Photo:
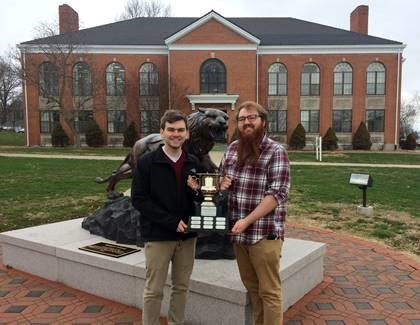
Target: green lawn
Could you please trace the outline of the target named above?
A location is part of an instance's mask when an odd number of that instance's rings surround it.
[[[8,230],[80,217],[91,213],[105,201],[105,186],[94,182],[95,177],[108,175],[117,165],[115,161],[92,161],[63,159],[9,158],[0,157],[0,168],[1,172],[0,179],[2,185],[0,189],[0,231]],[[130,185],[129,180],[119,183],[119,189],[126,190]]]
[[[23,133],[17,133],[9,131],[6,131],[0,130],[0,146],[5,146],[3,145],[12,146],[24,146],[25,144],[25,136],[27,136]]]

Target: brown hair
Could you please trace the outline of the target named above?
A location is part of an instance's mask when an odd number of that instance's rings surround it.
[[[166,110],[160,121],[160,127],[163,131],[165,128],[166,122],[171,123],[173,123],[182,120],[184,121],[187,129],[188,129],[187,116],[182,112],[178,110]]]
[[[242,102],[239,106],[236,115],[236,121],[238,121],[239,114],[242,109],[255,109],[262,120],[265,121],[265,124],[267,128],[268,120],[268,113],[266,109],[265,109],[259,104],[253,101],[244,101],[246,102]]]

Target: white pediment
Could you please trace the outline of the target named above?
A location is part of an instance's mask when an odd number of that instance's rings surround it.
[[[165,44],[169,45],[175,42],[179,39],[203,25],[212,19],[213,19],[230,29],[251,42],[257,44],[261,43],[259,39],[245,30],[233,23],[216,12],[212,10],[208,13],[202,17],[198,19],[191,24],[182,29],[169,37],[165,40]]]

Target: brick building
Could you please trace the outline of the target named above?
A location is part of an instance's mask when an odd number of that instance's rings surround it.
[[[26,42],[19,44],[28,76],[33,76],[34,83],[27,79],[25,88],[27,145],[49,145],[51,128],[60,120],[69,135],[76,130],[83,137],[86,121],[95,118],[105,135],[108,146],[122,143],[122,132],[132,120],[142,136],[152,132],[158,132],[160,115],[168,108],[178,108],[189,114],[200,107],[215,107],[225,111],[231,116],[228,132],[230,137],[235,129],[234,115],[237,104],[245,100],[255,100],[270,110],[269,133],[285,144],[298,123],[302,123],[307,133],[307,145],[311,146],[316,135],[324,135],[329,127],[333,127],[343,148],[351,146],[352,136],[362,121],[368,126],[375,148],[394,149],[398,143],[402,53],[405,46],[399,42],[368,35],[368,6],[359,6],[350,14],[350,31],[291,18],[226,18],[212,11],[199,18],[137,18],[82,30],[78,30],[78,14],[66,4],[59,7],[60,35]],[[53,53],[66,54],[67,61],[60,60]]]

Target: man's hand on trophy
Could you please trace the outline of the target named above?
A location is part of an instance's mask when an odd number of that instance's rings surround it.
[[[177,232],[185,232],[187,229],[187,224],[185,224],[183,220],[180,220],[180,221],[177,228]]]
[[[187,181],[187,185],[193,190],[198,191],[200,187],[200,185],[197,177],[189,175]]]
[[[219,178],[219,187],[220,191],[224,191],[228,189],[231,186],[232,180],[230,176],[223,176]]]

